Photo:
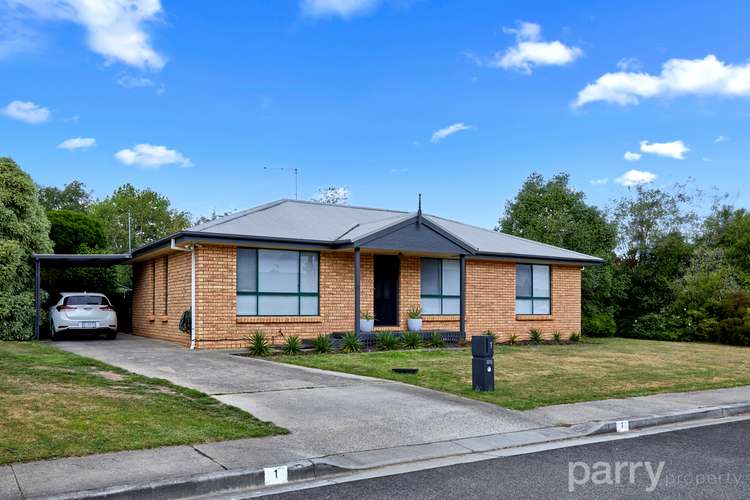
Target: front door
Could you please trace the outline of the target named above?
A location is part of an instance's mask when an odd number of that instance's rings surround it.
[[[398,289],[400,260],[398,256],[390,255],[374,255],[374,313],[376,326],[398,326]]]

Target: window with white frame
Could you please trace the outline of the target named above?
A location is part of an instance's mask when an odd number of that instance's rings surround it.
[[[551,314],[551,289],[550,266],[546,265],[517,264],[516,269],[516,314],[523,315],[546,315]]]
[[[237,249],[237,315],[244,316],[315,316],[319,314],[319,254],[315,252],[306,252],[279,250],[253,249]]]
[[[421,258],[421,305],[423,314],[432,315],[456,315],[460,313],[460,264],[459,260],[427,258]]]

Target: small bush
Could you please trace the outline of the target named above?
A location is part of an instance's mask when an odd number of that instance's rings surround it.
[[[300,353],[302,349],[302,343],[300,337],[296,335],[288,336],[282,348],[283,353],[289,355],[296,355]]]
[[[509,337],[509,343],[510,345],[514,345],[517,343],[518,339],[518,335],[515,333],[511,333]]]
[[[540,344],[542,341],[542,334],[540,330],[536,329],[532,329],[530,332],[530,341],[535,344]]]
[[[492,340],[493,344],[496,344],[498,339],[496,334],[489,330],[488,330],[486,331],[485,331],[484,335],[489,336],[493,339]]]
[[[377,345],[379,349],[384,350],[391,350],[396,349],[399,345],[399,340],[393,333],[385,332],[378,335],[377,341]]]
[[[370,313],[366,311],[362,311],[364,312],[361,312],[361,319],[366,320],[373,320],[374,318],[374,316]]]
[[[313,344],[313,349],[315,353],[322,354],[329,353],[333,351],[333,346],[330,338],[328,335],[320,334],[314,339]]]
[[[554,342],[559,344],[561,341],[561,333],[558,331],[556,331],[552,334]]]
[[[269,356],[271,353],[271,345],[265,334],[260,330],[254,332],[250,338],[250,344],[248,348],[248,352],[253,356]]]
[[[404,347],[408,349],[415,349],[421,346],[421,335],[417,332],[407,331],[409,332],[404,333],[402,341]]]
[[[354,352],[360,352],[362,349],[362,343],[361,341],[355,332],[348,332],[342,337],[341,351],[350,353]]]
[[[428,345],[433,348],[441,348],[445,346],[445,343],[442,334],[438,332],[433,332],[430,337],[428,341]]]
[[[574,332],[575,333],[571,333],[569,339],[571,342],[575,343],[579,342],[580,338],[580,336],[579,334]]]
[[[750,294],[740,292],[733,295],[722,301],[719,313],[719,321],[714,335],[714,339],[722,343],[742,346],[746,346],[750,345]]]
[[[582,321],[582,328],[586,335],[593,337],[611,337],[615,335],[617,331],[617,326],[612,314],[608,312],[599,311],[591,314],[584,314]]]
[[[410,319],[420,319],[422,315],[422,308],[420,307],[413,307],[408,310],[407,314],[409,318]]]
[[[680,335],[679,328],[674,324],[674,320],[668,314],[658,313],[648,313],[638,318],[633,321],[632,328],[627,336],[643,339],[673,341],[679,340]]]

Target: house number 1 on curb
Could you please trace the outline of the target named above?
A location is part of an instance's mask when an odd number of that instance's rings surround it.
[[[287,475],[287,466],[280,466],[278,467],[264,468],[265,485],[270,485],[286,483],[288,482]]]

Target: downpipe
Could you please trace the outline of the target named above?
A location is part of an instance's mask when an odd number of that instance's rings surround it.
[[[195,350],[196,344],[196,255],[197,245],[193,244],[186,248],[177,246],[174,238],[172,238],[170,248],[173,250],[191,253],[191,330],[191,335],[190,350]]]

